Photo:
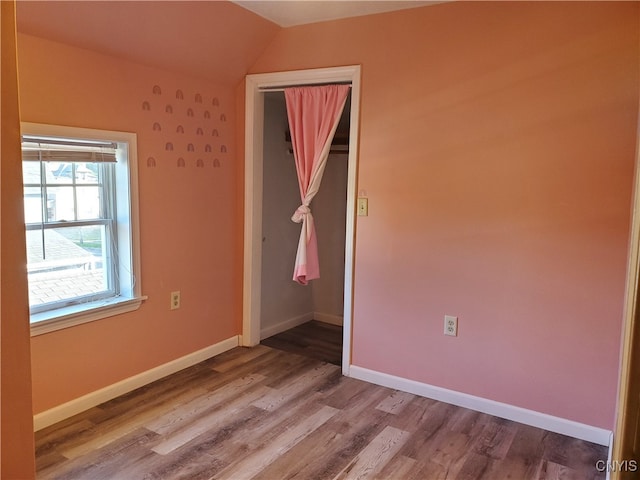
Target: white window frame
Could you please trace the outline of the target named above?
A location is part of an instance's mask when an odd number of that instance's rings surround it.
[[[141,293],[138,198],[137,137],[135,133],[21,122],[22,134],[90,140],[101,140],[117,143],[118,147],[116,154],[118,161],[115,168],[116,200],[117,247],[119,252],[118,270],[119,286],[119,296],[31,314],[31,337],[136,310],[146,298]]]

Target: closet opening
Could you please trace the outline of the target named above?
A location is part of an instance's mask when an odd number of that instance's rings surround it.
[[[351,96],[349,92],[332,144],[319,191],[311,203],[318,241],[320,278],[311,281],[305,287],[291,280],[301,226],[291,221],[291,215],[300,204],[300,196],[283,91],[264,92],[263,176],[262,192],[262,242],[260,334],[262,344],[341,366],[343,332],[345,243],[347,204],[348,150],[351,104]]]
[[[312,321],[307,327],[324,327],[342,330],[341,362],[343,375],[348,375],[351,362],[351,346],[356,206],[356,185],[360,88],[360,66],[339,67],[249,75],[246,79],[245,136],[243,318],[240,345],[255,346],[263,340]],[[292,282],[294,256],[289,253],[286,262],[279,259],[287,244],[297,244],[301,225],[291,222],[291,214],[300,204],[300,194],[296,179],[294,158],[289,152],[286,115],[279,117],[285,108],[281,86],[303,86],[335,83],[351,84],[350,93],[326,168],[321,187],[310,206],[316,219],[320,265],[320,279],[311,281],[312,285],[304,287]],[[295,191],[289,207],[282,210],[277,224],[272,224],[272,209]],[[333,226],[324,218],[326,211],[339,208],[341,227]],[[275,149],[278,160],[266,158],[270,149]],[[269,166],[274,161],[280,161],[281,173]],[[330,253],[336,249],[335,243],[342,245],[340,254]],[[342,187],[331,188],[331,182],[336,180]],[[280,281],[287,284],[284,288],[275,288]],[[339,194],[331,193],[337,189],[341,189]],[[335,205],[339,198],[340,207]]]

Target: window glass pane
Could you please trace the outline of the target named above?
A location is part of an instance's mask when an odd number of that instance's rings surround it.
[[[98,186],[84,186],[76,188],[77,214],[77,220],[95,219],[100,218],[100,192],[101,188]]]
[[[28,230],[26,234],[27,244],[30,307],[35,307],[48,303],[68,300],[78,297],[87,297],[110,291],[107,259],[106,236],[106,227],[101,225],[69,227],[41,230]]]
[[[96,163],[89,163],[80,162],[76,163],[75,174],[76,184],[98,184],[98,175],[100,164]]]
[[[24,187],[24,201],[25,223],[42,223],[42,196],[40,187]]]
[[[46,174],[46,179],[47,183],[62,184],[70,184],[73,180],[73,163],[55,162],[44,162]]]
[[[48,221],[71,221],[75,220],[75,214],[74,189],[70,184],[69,186],[47,187],[47,203]]]
[[[27,161],[23,163],[23,184],[40,184],[41,180],[41,166],[40,162],[34,161]]]

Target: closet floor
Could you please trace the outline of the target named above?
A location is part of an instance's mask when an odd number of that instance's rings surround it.
[[[276,335],[263,340],[262,344],[276,349],[297,354],[336,365],[341,365],[342,350],[342,327],[313,320]]]

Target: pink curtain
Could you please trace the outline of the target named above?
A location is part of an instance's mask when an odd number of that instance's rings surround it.
[[[309,280],[319,278],[319,269],[316,234],[310,204],[319,189],[333,138],[346,101],[349,89],[349,85],[329,85],[313,87],[298,87],[285,89],[285,96],[293,149],[302,203],[292,216],[292,221],[302,224],[293,276],[293,280],[303,285],[307,285]]]

